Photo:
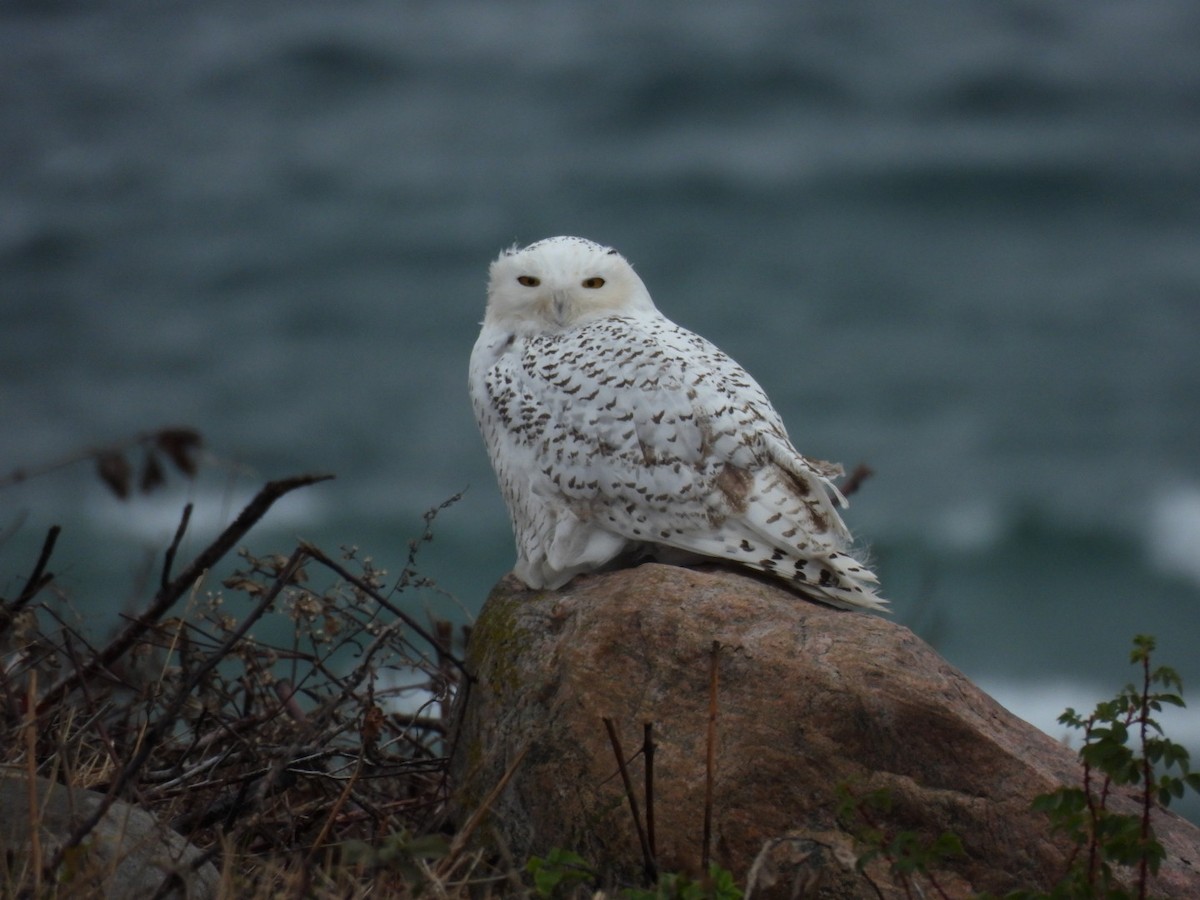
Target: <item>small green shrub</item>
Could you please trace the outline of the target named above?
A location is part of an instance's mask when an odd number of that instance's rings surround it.
[[[1006,895],[1006,900],[1128,900],[1144,898],[1166,854],[1152,827],[1151,813],[1156,805],[1165,807],[1191,789],[1200,792],[1200,772],[1191,772],[1188,750],[1168,738],[1155,716],[1166,706],[1185,707],[1179,673],[1167,666],[1152,667],[1155,638],[1139,634],[1134,639],[1129,661],[1141,669],[1141,684],[1128,684],[1112,699],[1099,703],[1087,718],[1068,708],[1057,721],[1084,734],[1079,756],[1084,766],[1081,786],[1064,786],[1034,799],[1033,809],[1047,814],[1052,832],[1065,835],[1075,844],[1066,871],[1050,890],[1017,890]],[[892,797],[888,788],[858,795],[847,785],[840,785],[838,821],[867,848],[856,861],[860,872],[874,859],[883,858],[902,885],[911,886],[919,874],[943,897],[934,872],[943,864],[964,854],[959,837],[949,832],[929,841],[910,831],[890,832],[879,822],[891,809]],[[1113,787],[1134,786],[1139,806],[1137,813],[1118,813],[1110,807]],[[1134,870],[1132,889],[1123,886],[1118,870]]]
[[[568,897],[576,887],[589,883],[595,878],[595,873],[580,855],[572,851],[555,848],[548,852],[546,857],[532,857],[525,866],[526,870],[533,878],[535,895],[540,898]]]
[[[676,873],[662,875],[654,886],[648,889],[627,889],[618,895],[625,900],[740,900],[742,892],[737,886],[732,874],[715,863],[709,866],[708,878],[694,881],[685,875]]]
[[[1155,638],[1140,634],[1134,638],[1129,661],[1141,669],[1141,684],[1127,684],[1113,699],[1099,703],[1087,718],[1068,708],[1057,721],[1084,734],[1079,755],[1084,767],[1081,787],[1063,787],[1034,799],[1034,808],[1049,816],[1052,831],[1067,835],[1075,846],[1067,871],[1050,892],[1014,892],[1009,900],[1064,900],[1068,898],[1143,898],[1166,853],[1154,833],[1150,814],[1156,804],[1166,807],[1190,788],[1200,792],[1200,773],[1190,772],[1188,750],[1168,738],[1154,715],[1167,706],[1184,707],[1181,679],[1175,670],[1167,666],[1151,667]],[[1113,786],[1135,786],[1140,808],[1137,813],[1117,813],[1109,806]],[[1132,890],[1125,889],[1116,878],[1119,866],[1137,870]]]

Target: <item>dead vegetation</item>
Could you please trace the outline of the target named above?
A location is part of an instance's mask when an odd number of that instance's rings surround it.
[[[458,652],[467,630],[418,612],[405,591],[429,585],[416,572],[416,558],[439,508],[427,512],[425,532],[413,540],[402,571],[393,577],[353,548],[330,554],[305,542],[280,555],[256,558],[237,547],[277,499],[327,477],[306,475],[268,483],[216,540],[176,571],[176,557],[192,511],[184,508],[174,541],[165,549],[158,587],[138,614],[125,617],[106,640],[95,644],[69,621],[52,590],[56,526],[13,597],[0,597],[0,765],[91,790],[141,806],[196,845],[220,872],[223,896],[406,896],[427,888],[437,895],[487,894],[515,876],[484,870],[457,839],[439,832],[447,790],[445,741],[452,693],[464,675]],[[199,436],[188,428],[141,435],[121,446],[80,453],[61,464],[92,459],[105,483],[120,496],[154,489],[165,477],[164,459],[186,477],[194,473]],[[86,878],[63,879],[74,849],[85,843],[105,804],[53,849],[35,850],[24,866],[9,866],[0,892],[7,896],[90,896]],[[57,464],[0,478],[0,487],[57,468]],[[215,584],[210,574],[221,562],[237,571]],[[141,453],[140,472],[123,457]]]

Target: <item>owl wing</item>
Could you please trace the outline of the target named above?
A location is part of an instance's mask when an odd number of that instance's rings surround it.
[[[830,480],[841,469],[802,457],[791,445],[782,422],[759,385],[739,365],[706,340],[662,318],[616,316],[558,334],[534,336],[500,356],[482,378],[483,412],[481,423],[512,517],[518,544],[518,574],[552,586],[605,563],[631,545],[649,544],[733,561],[778,575],[821,599],[839,605],[874,605],[857,599],[874,577],[843,551],[850,538],[833,504],[841,499]]]

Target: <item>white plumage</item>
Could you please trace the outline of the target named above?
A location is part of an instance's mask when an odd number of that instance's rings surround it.
[[[837,606],[883,609],[875,575],[848,553],[850,536],[834,505],[846,503],[830,479],[841,474],[841,467],[803,457],[792,445],[781,420],[755,379],[707,340],[674,324],[659,312],[632,266],[616,251],[580,238],[557,237],[505,251],[491,264],[486,315],[470,361],[470,391],[476,417],[511,516],[518,552],[515,574],[531,588],[557,588],[578,574],[649,557],[676,563],[704,558],[727,560],[780,577],[808,597]]]

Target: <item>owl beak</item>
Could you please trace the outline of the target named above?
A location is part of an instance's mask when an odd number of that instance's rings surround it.
[[[569,297],[567,291],[563,290],[555,290],[552,294],[552,303],[554,318],[558,325],[564,325],[566,321],[569,304]]]

